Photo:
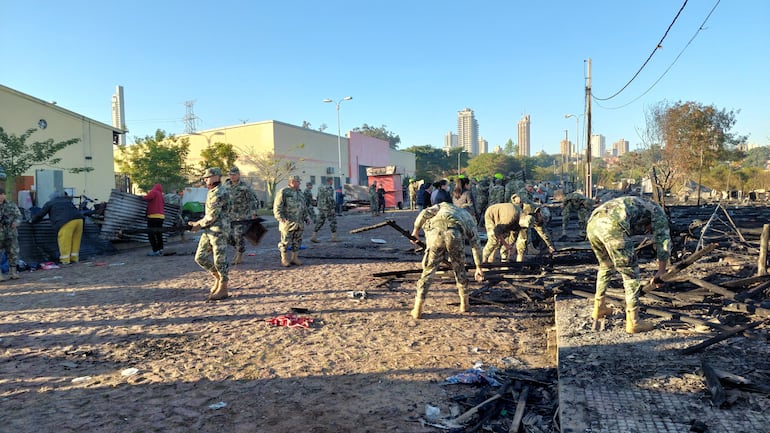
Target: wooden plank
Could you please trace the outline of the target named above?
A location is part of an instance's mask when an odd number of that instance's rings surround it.
[[[526,401],[528,397],[529,391],[529,387],[525,386],[522,390],[518,400],[516,410],[511,424],[508,430],[508,433],[515,433],[519,432],[520,424],[524,414],[524,410],[526,406]]]
[[[747,325],[738,327],[715,336],[693,346],[683,349],[680,353],[683,355],[687,355],[695,353],[705,348],[729,338],[737,334],[739,334],[749,329],[756,327],[765,321],[756,321]]]
[[[685,278],[677,279],[677,281],[684,281],[689,282],[707,290],[713,293],[718,294],[730,300],[734,300],[736,295],[734,292],[715,284],[693,277],[689,277]]]

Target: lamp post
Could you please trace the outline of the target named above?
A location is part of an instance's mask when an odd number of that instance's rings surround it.
[[[336,106],[338,125],[338,167],[340,175],[340,182],[344,184],[341,161],[341,138],[340,115],[340,106],[342,102],[348,100],[353,100],[352,96],[347,96],[336,102]],[[323,100],[324,103],[334,103],[334,101],[328,98]]]
[[[226,135],[226,134],[220,131],[215,131],[217,132],[214,132],[210,135],[206,135],[201,133],[195,132],[190,133],[190,135],[194,135],[203,136],[207,141],[207,145],[210,146],[211,144],[211,139],[216,135]]]
[[[579,180],[581,178],[580,171],[580,152],[579,139],[580,135],[579,128],[579,118],[585,114],[573,115],[575,114],[565,114],[565,119],[573,117],[576,119],[576,142],[575,144],[577,152],[575,156],[576,160],[576,169]]]

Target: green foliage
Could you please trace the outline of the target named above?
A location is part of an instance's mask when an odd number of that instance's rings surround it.
[[[486,177],[492,177],[496,172],[505,175],[509,173],[519,171],[524,168],[522,162],[511,156],[502,154],[488,153],[484,153],[476,156],[469,161],[467,170],[467,174],[471,177],[475,178]]]
[[[503,152],[508,155],[514,155],[516,154],[518,150],[518,146],[515,146],[512,140],[512,139],[509,138],[507,142],[505,144],[503,148]]]
[[[0,164],[7,176],[6,184],[9,198],[15,195],[14,186],[14,179],[33,167],[39,165],[56,166],[61,162],[61,158],[54,157],[58,152],[80,141],[79,137],[55,143],[53,139],[28,143],[26,142],[37,129],[33,128],[26,130],[22,135],[9,134],[0,126]],[[83,167],[66,169],[73,173],[92,171],[92,167]]]
[[[770,158],[770,147],[764,146],[751,149],[747,152],[743,161],[744,166],[749,167],[754,167],[764,169],[767,165]]]
[[[415,164],[416,166],[415,177],[432,183],[432,182],[445,176],[451,166],[450,159],[444,151],[433,147],[429,145],[413,146],[403,150],[415,154]],[[456,158],[455,160],[455,168],[456,166]]]
[[[365,123],[361,127],[357,127],[353,129],[353,131],[372,137],[378,138],[389,142],[390,147],[393,149],[397,149],[401,141],[400,137],[392,132],[387,130],[385,125],[378,127],[370,126]]]
[[[201,175],[204,169],[210,167],[220,167],[223,171],[223,172],[234,166],[239,156],[232,144],[219,142],[216,142],[202,150],[200,156],[201,154],[202,161],[198,162],[201,169],[199,175]]]
[[[174,135],[167,136],[165,131],[158,129],[154,135],[135,139],[135,144],[128,146],[119,146],[119,155],[114,158],[121,173],[128,174],[134,184],[144,191],[149,191],[155,183],[160,183],[165,191],[174,191],[190,184],[188,179],[193,173],[193,169],[186,162],[189,152],[189,142],[186,138],[179,140]]]

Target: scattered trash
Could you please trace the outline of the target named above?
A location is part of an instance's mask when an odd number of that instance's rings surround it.
[[[426,403],[425,408],[425,415],[427,420],[432,421],[436,420],[439,418],[440,414],[440,408]]]
[[[124,378],[125,377],[131,376],[136,374],[140,371],[136,368],[128,368],[123,370],[122,369],[121,374]]]
[[[107,266],[121,266],[126,264],[123,262],[119,262],[117,263],[112,263]]]
[[[59,266],[52,262],[42,262],[44,263],[40,263],[39,268],[45,270],[56,269],[60,269],[60,266]]]
[[[56,275],[58,276],[47,277],[41,278],[40,281],[47,281],[52,280],[61,279],[64,277]]]
[[[380,244],[385,244],[388,242],[383,239],[375,238],[371,238],[371,242],[373,243]]]
[[[216,410],[224,408],[227,406],[227,403],[220,401],[220,402],[212,404],[208,406],[211,409]]]
[[[272,318],[267,320],[271,325],[278,326],[283,326],[293,328],[309,328],[310,324],[314,323],[314,319],[307,317],[301,317],[294,314],[287,314]]]
[[[291,307],[290,309],[291,313],[302,314],[310,313],[310,310],[306,308],[295,307]]]
[[[360,300],[364,300],[368,297],[366,291],[348,291],[347,294],[349,298]]]
[[[71,382],[74,383],[80,383],[88,381],[92,379],[92,377],[90,376],[80,376],[82,377],[77,377],[72,379]]]
[[[305,250],[307,247],[305,245],[301,245],[299,249],[301,250]],[[291,251],[292,250],[292,246],[289,246],[288,248],[287,246],[287,250]]]
[[[477,363],[474,367],[456,375],[447,378],[442,384],[488,384],[494,387],[498,387],[502,385],[498,380],[494,378],[495,369],[491,367],[489,372],[485,372],[481,367],[481,363]]]

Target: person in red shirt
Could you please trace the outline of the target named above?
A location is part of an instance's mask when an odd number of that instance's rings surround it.
[[[146,213],[147,219],[148,237],[152,248],[152,252],[148,253],[148,256],[163,256],[163,236],[162,229],[165,217],[164,210],[165,203],[161,183],[156,183],[148,194],[142,197],[147,203],[147,208]]]

